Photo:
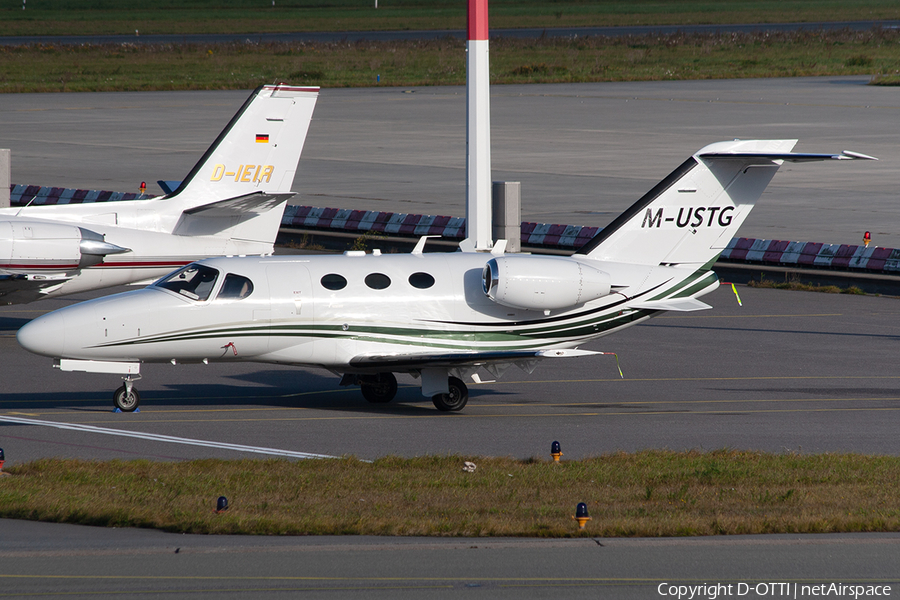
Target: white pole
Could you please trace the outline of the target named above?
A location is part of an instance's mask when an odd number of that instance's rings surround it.
[[[11,164],[10,158],[11,154],[10,149],[0,149],[0,208],[10,207],[10,202],[11,180],[10,178]]]
[[[491,169],[489,64],[488,47],[488,0],[468,0],[467,83],[467,203],[466,207],[467,227],[467,239],[474,244],[475,250],[488,251],[492,245]]]

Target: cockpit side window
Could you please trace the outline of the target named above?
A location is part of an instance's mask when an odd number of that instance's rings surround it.
[[[191,264],[158,281],[155,285],[173,291],[193,300],[200,301],[207,300],[216,282],[219,272],[211,267],[197,264]]]
[[[238,300],[245,298],[251,294],[253,290],[253,285],[250,279],[236,274],[228,273],[225,277],[221,290],[217,296],[217,300],[225,299]]]

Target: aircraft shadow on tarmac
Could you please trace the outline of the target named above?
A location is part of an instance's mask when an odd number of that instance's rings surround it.
[[[255,384],[250,386],[224,383],[165,383],[162,387],[142,389],[142,409],[174,410],[188,408],[213,408],[247,406],[263,408],[312,409],[341,412],[349,411],[362,413],[401,416],[436,414],[432,401],[419,393],[419,387],[411,382],[401,382],[396,399],[386,404],[371,404],[363,398],[357,386],[339,387],[337,377],[303,370],[260,370],[221,378]],[[0,411],[23,411],[62,409],[89,412],[111,412],[113,385],[106,389],[99,387],[94,391],[61,391],[5,393],[0,401]],[[505,395],[492,390],[470,390],[470,399],[484,394]]]

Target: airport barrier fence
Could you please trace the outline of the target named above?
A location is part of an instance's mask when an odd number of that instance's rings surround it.
[[[900,249],[873,246],[740,238],[733,238],[721,254],[720,262],[751,265],[762,265],[846,271],[871,274],[900,275]],[[466,221],[464,217],[441,216],[290,205],[285,210],[281,224],[283,229],[359,236],[377,234],[415,239],[424,235],[439,236],[447,241],[458,242],[465,238]],[[107,202],[148,199],[153,196],[144,194],[75,189],[28,185],[11,185],[11,202],[13,206]],[[573,252],[597,234],[601,227],[523,222],[521,226],[521,245],[535,251]]]

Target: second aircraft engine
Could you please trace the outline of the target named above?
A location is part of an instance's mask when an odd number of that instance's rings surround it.
[[[34,273],[35,269],[68,271],[97,264],[102,261],[105,255],[126,252],[127,249],[105,242],[101,234],[78,226],[52,222],[11,220],[0,222],[0,270],[10,273]]]

